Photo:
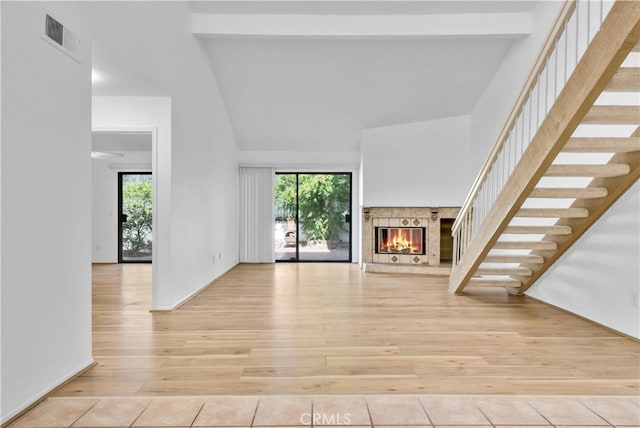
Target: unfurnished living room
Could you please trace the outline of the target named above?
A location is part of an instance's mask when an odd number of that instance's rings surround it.
[[[531,427],[640,427],[640,2],[623,0],[401,0],[0,1],[1,36],[0,247],[1,311],[0,410],[2,427]]]

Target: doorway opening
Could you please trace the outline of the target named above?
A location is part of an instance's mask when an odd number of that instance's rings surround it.
[[[455,219],[451,218],[440,218],[440,262],[443,264],[447,264],[452,262],[453,258],[453,239],[451,230]]]
[[[151,172],[118,172],[118,263],[152,263],[153,229],[153,189]]]
[[[352,174],[348,172],[307,173],[297,172],[293,173],[276,173],[275,184],[275,253],[277,262],[351,262],[352,256],[351,234],[352,230],[351,210],[352,198]]]

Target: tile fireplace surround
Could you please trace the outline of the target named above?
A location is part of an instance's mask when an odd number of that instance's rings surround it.
[[[441,219],[454,219],[459,212],[459,208],[419,207],[402,208],[398,207],[363,207],[362,212],[362,246],[363,270],[367,272],[394,273],[408,273],[442,275],[448,275],[451,270],[450,264],[441,264],[440,255]],[[376,254],[375,249],[376,244],[375,233],[375,227],[406,228],[425,227],[426,254],[422,255],[397,254]]]

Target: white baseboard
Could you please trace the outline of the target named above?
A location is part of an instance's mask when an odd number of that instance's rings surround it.
[[[91,360],[80,368],[67,375],[62,377],[51,385],[44,388],[31,399],[27,400],[26,403],[15,409],[10,410],[7,414],[3,414],[0,422],[3,426],[8,423],[30,410],[46,398],[51,393],[65,384],[74,379],[96,364],[92,357]]]
[[[230,267],[208,282],[176,303],[176,304],[170,307],[166,307],[152,308],[149,312],[170,312],[175,310],[182,306],[209,286],[232,269],[236,267],[240,263],[236,263]]]

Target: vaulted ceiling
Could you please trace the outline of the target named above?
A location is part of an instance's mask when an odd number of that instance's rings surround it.
[[[531,13],[536,1],[429,1],[347,0],[335,1],[208,0],[190,2],[193,34],[202,41],[219,85],[241,150],[272,151],[358,151],[362,129],[470,114],[499,65],[514,42],[527,36],[531,31]],[[94,67],[110,74],[110,79],[94,82],[94,95],[161,95],[161,91],[123,66],[116,53],[96,43],[94,47]]]
[[[530,12],[536,2],[512,1],[197,1],[191,2],[193,33],[204,41],[234,127],[240,148],[244,150],[327,150],[334,151],[357,150],[362,129],[469,114],[514,40],[528,36],[531,24]]]

